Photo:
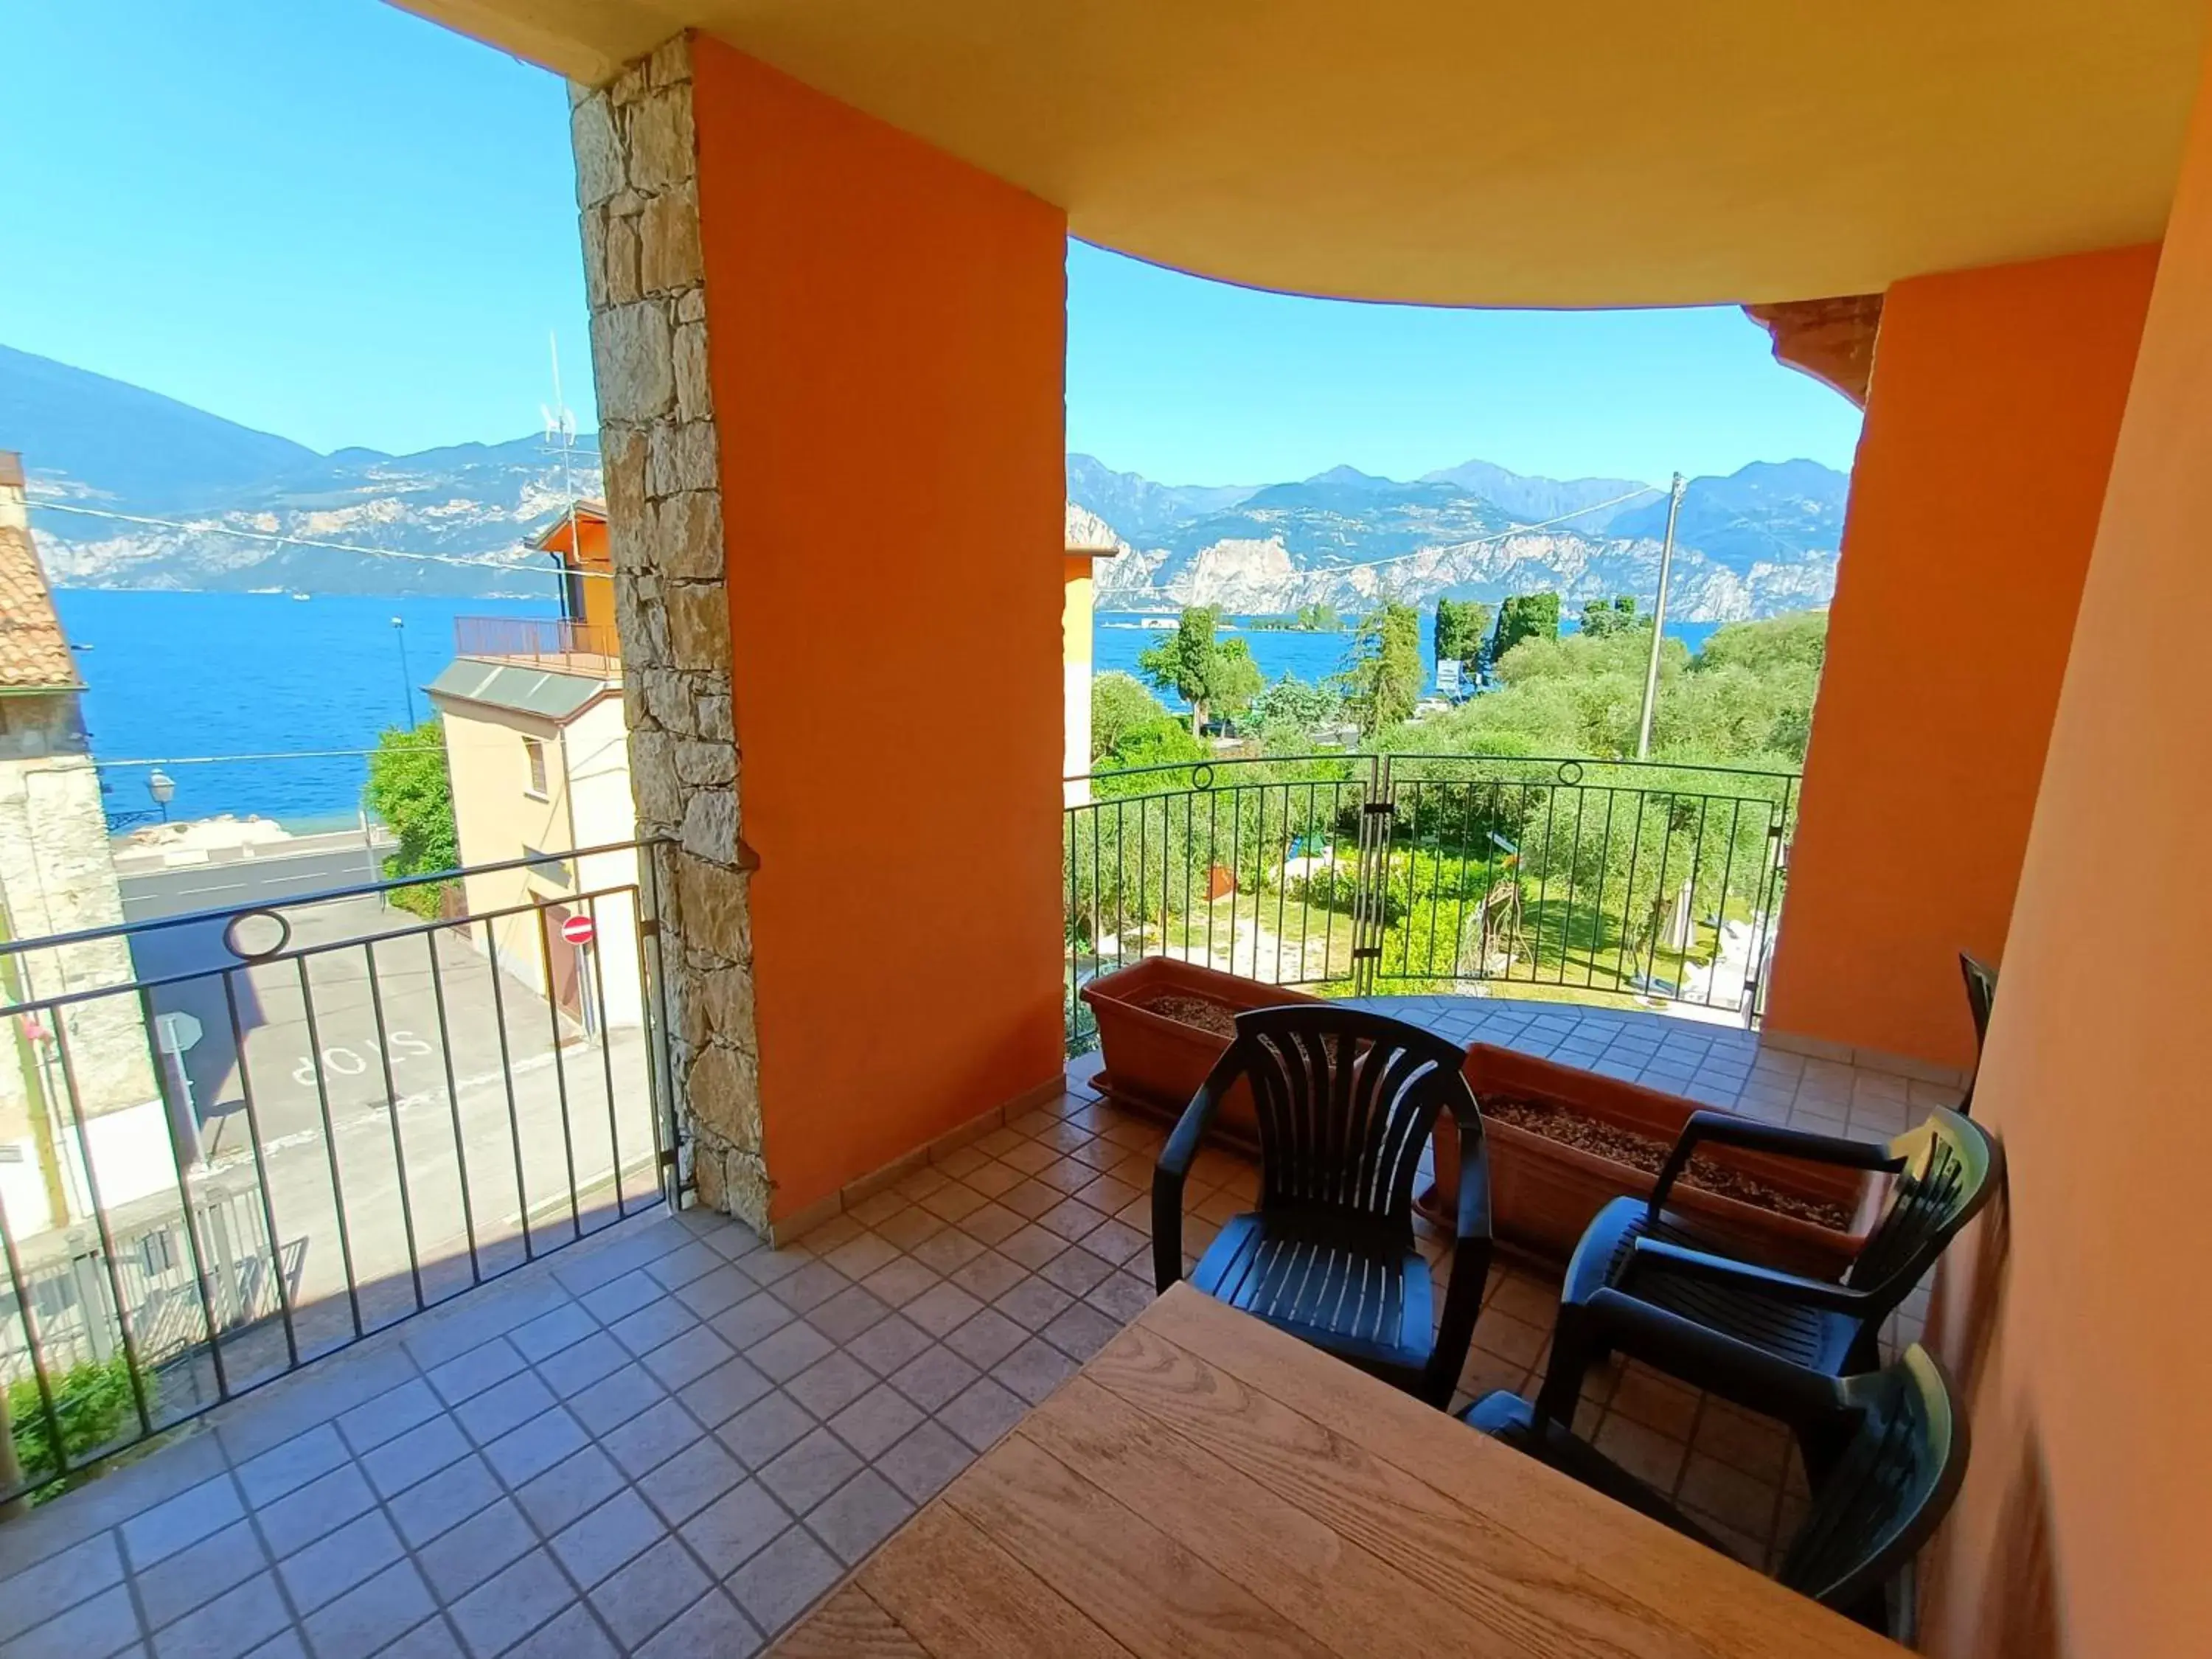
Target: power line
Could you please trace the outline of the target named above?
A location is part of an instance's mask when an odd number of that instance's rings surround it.
[[[396,751],[374,747],[210,755],[165,756],[113,758],[94,756],[94,764],[98,769],[272,763],[330,758],[356,758]],[[504,742],[497,738],[465,739],[457,744],[449,730],[441,745],[418,745],[422,747],[485,753],[505,750]]]
[[[1666,493],[1656,486],[1644,486],[1609,500],[1591,503],[1547,520],[1516,525],[1503,532],[1464,541],[1433,544],[1403,554],[1322,567],[1328,572],[1373,568],[1431,556],[1444,555],[1467,549],[1501,543],[1516,536],[1562,523],[1572,519],[1650,495]]]
[[[357,757],[383,752],[376,749],[335,749],[295,751],[277,751],[231,755],[165,757],[113,759],[95,757],[94,765],[100,768],[144,767],[254,763],[316,758]]]
[[[447,565],[483,572],[556,575],[551,568],[520,563],[413,552],[273,532],[204,525],[55,502],[29,501],[32,511],[69,514],[79,516],[163,528],[193,535],[224,537],[287,545],[324,549],[372,556]],[[611,580],[611,572],[565,568],[558,574]]]

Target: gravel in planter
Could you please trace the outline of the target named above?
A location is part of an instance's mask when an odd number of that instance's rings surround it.
[[[1158,994],[1138,1006],[1161,1017],[1224,1037],[1232,1038],[1236,1036],[1235,1011],[1224,1003],[1182,992]]]
[[[1656,1176],[1673,1149],[1669,1142],[1607,1122],[1553,1102],[1486,1092],[1480,1099],[1480,1111],[1488,1118]],[[1680,1178],[1683,1184],[1747,1203],[1766,1211],[1839,1231],[1849,1231],[1854,1215],[1851,1207],[1842,1204],[1797,1196],[1701,1156],[1693,1156]]]

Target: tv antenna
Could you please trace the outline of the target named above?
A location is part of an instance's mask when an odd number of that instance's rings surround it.
[[[563,497],[566,501],[569,535],[569,556],[580,570],[583,564],[578,520],[578,503],[573,474],[573,454],[576,428],[575,415],[562,398],[556,331],[549,331],[549,349],[551,367],[553,402],[549,405],[540,404],[544,424],[544,440],[549,447],[557,447],[561,460]],[[567,594],[568,584],[563,580],[563,594]]]

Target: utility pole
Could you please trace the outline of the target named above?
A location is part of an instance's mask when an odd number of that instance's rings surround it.
[[[416,724],[412,695],[413,689],[405,641],[404,617],[396,616],[390,620],[398,643],[399,662],[402,672],[403,690],[408,730],[411,731]]]
[[[1639,722],[1637,757],[1639,761],[1648,759],[1654,716],[1669,579],[1678,515],[1686,487],[1685,478],[1678,472],[1673,475],[1658,575],[1657,593],[1654,606],[1652,635]]]

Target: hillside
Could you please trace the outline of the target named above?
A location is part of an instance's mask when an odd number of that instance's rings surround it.
[[[1577,513],[1580,529],[1593,532],[1604,530],[1630,504],[1606,505],[1644,487],[1637,481],[1614,478],[1587,478],[1563,481],[1521,475],[1482,460],[1471,460],[1460,465],[1425,474],[1422,482],[1449,483],[1483,498],[1523,523],[1547,520],[1568,513]]]
[[[1238,491],[1227,505],[1210,506],[1204,492],[1188,489],[1135,499],[1122,473],[1112,491],[1095,494],[1071,457],[1070,498],[1103,518],[1133,550],[1100,567],[1097,602],[1102,608],[1159,610],[1205,603],[1234,612],[1287,612],[1315,602],[1356,611],[1387,596],[1425,604],[1442,595],[1495,601],[1509,593],[1554,587],[1572,601],[1655,590],[1667,506],[1662,492],[1616,503],[1639,485],[1614,478],[1559,481],[1522,477],[1478,460],[1403,483],[1339,467],[1301,482]],[[1670,610],[1681,621],[1746,620],[1825,603],[1832,597],[1848,477],[1812,461],[1753,464],[1731,475],[1691,480],[1680,516]],[[1188,505],[1180,520],[1167,510],[1171,500]]]
[[[78,480],[151,513],[187,505],[208,493],[251,483],[318,459],[312,450],[289,441],[239,425],[157,393],[0,345],[0,448],[21,450],[40,474]]]
[[[566,478],[559,450],[538,436],[395,456],[356,447],[325,455],[124,383],[0,346],[0,447],[21,450],[31,478],[40,552],[59,586],[544,597],[551,592],[544,561],[527,544],[557,517],[568,495],[600,493],[595,442],[580,439]],[[1356,611],[1386,595],[1428,603],[1439,594],[1493,599],[1512,592],[1557,587],[1571,600],[1653,590],[1666,502],[1656,490],[1625,503],[1632,480],[1524,477],[1480,459],[1402,482],[1340,466],[1306,479],[1250,485],[1166,485],[1074,453],[1066,459],[1069,499],[1100,518],[1133,550],[1100,566],[1100,605],[1156,611],[1206,602],[1241,612],[1286,612],[1316,601]],[[1832,593],[1847,479],[1811,461],[1789,461],[1692,481],[1681,512],[1673,608],[1683,620],[1739,620],[1826,602]],[[296,536],[382,550],[354,552],[252,540],[239,532]],[[55,510],[63,507],[180,521],[182,530]]]
[[[58,586],[225,591],[294,589],[321,592],[549,597],[553,590],[544,556],[530,553],[528,542],[557,517],[568,499],[560,453],[540,437],[443,448],[400,457],[356,447],[325,455],[131,386],[0,346],[0,447],[21,451],[30,478],[40,550]],[[586,435],[570,461],[575,493],[595,496],[601,488],[594,441]],[[401,558],[250,539],[232,531],[290,535],[433,558]],[[185,531],[52,509],[63,507],[180,521]]]

